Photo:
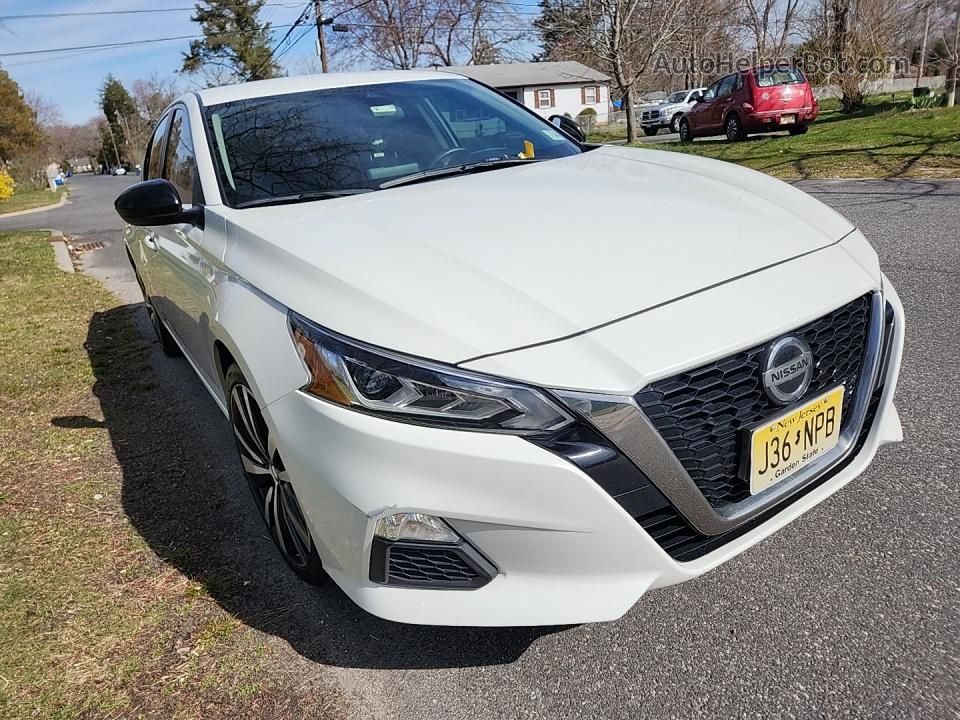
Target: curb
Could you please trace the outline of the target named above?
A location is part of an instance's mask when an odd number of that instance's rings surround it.
[[[64,192],[59,202],[54,204],[18,211],[2,214],[0,214],[0,220],[25,215],[47,211],[59,208],[66,204],[68,200],[68,193]]]
[[[59,270],[69,273],[75,273],[73,262],[62,232],[58,230],[51,230],[49,238],[54,254],[54,260]]]

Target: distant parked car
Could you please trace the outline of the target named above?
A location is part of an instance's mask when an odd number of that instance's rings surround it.
[[[676,92],[670,95],[657,105],[640,111],[640,124],[644,132],[648,136],[656,135],[661,128],[669,127],[672,133],[679,132],[679,123],[685,113],[690,110],[706,88],[697,88]]]
[[[791,67],[767,67],[751,69],[726,75],[713,82],[705,91],[701,99],[681,118],[678,129],[682,143],[697,137],[725,133],[729,141],[743,140],[748,134],[786,129],[793,135],[803,134],[818,115],[819,107],[807,80],[799,69]]]
[[[118,176],[124,175],[127,173],[126,172],[125,168],[121,167],[117,167],[112,170],[112,174]]]

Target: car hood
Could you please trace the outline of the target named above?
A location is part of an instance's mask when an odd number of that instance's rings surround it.
[[[578,156],[434,181],[341,199],[241,210],[218,208],[230,239],[223,259],[229,271],[290,308],[335,331],[386,348],[453,363],[580,333],[833,244],[854,228],[841,216],[792,186],[731,164],[665,151],[604,147]]]

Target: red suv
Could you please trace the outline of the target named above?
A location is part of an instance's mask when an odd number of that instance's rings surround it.
[[[725,133],[730,141],[743,140],[748,134],[788,129],[791,135],[803,134],[819,113],[818,105],[806,77],[798,68],[778,66],[751,69],[726,75],[714,81],[680,121],[679,130],[681,142],[689,142],[695,137]]]

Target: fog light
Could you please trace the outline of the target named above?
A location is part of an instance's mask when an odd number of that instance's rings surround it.
[[[391,541],[404,540],[410,540],[430,542],[457,543],[461,538],[441,519],[427,514],[412,512],[402,512],[379,518],[377,522],[374,534],[378,537]]]

